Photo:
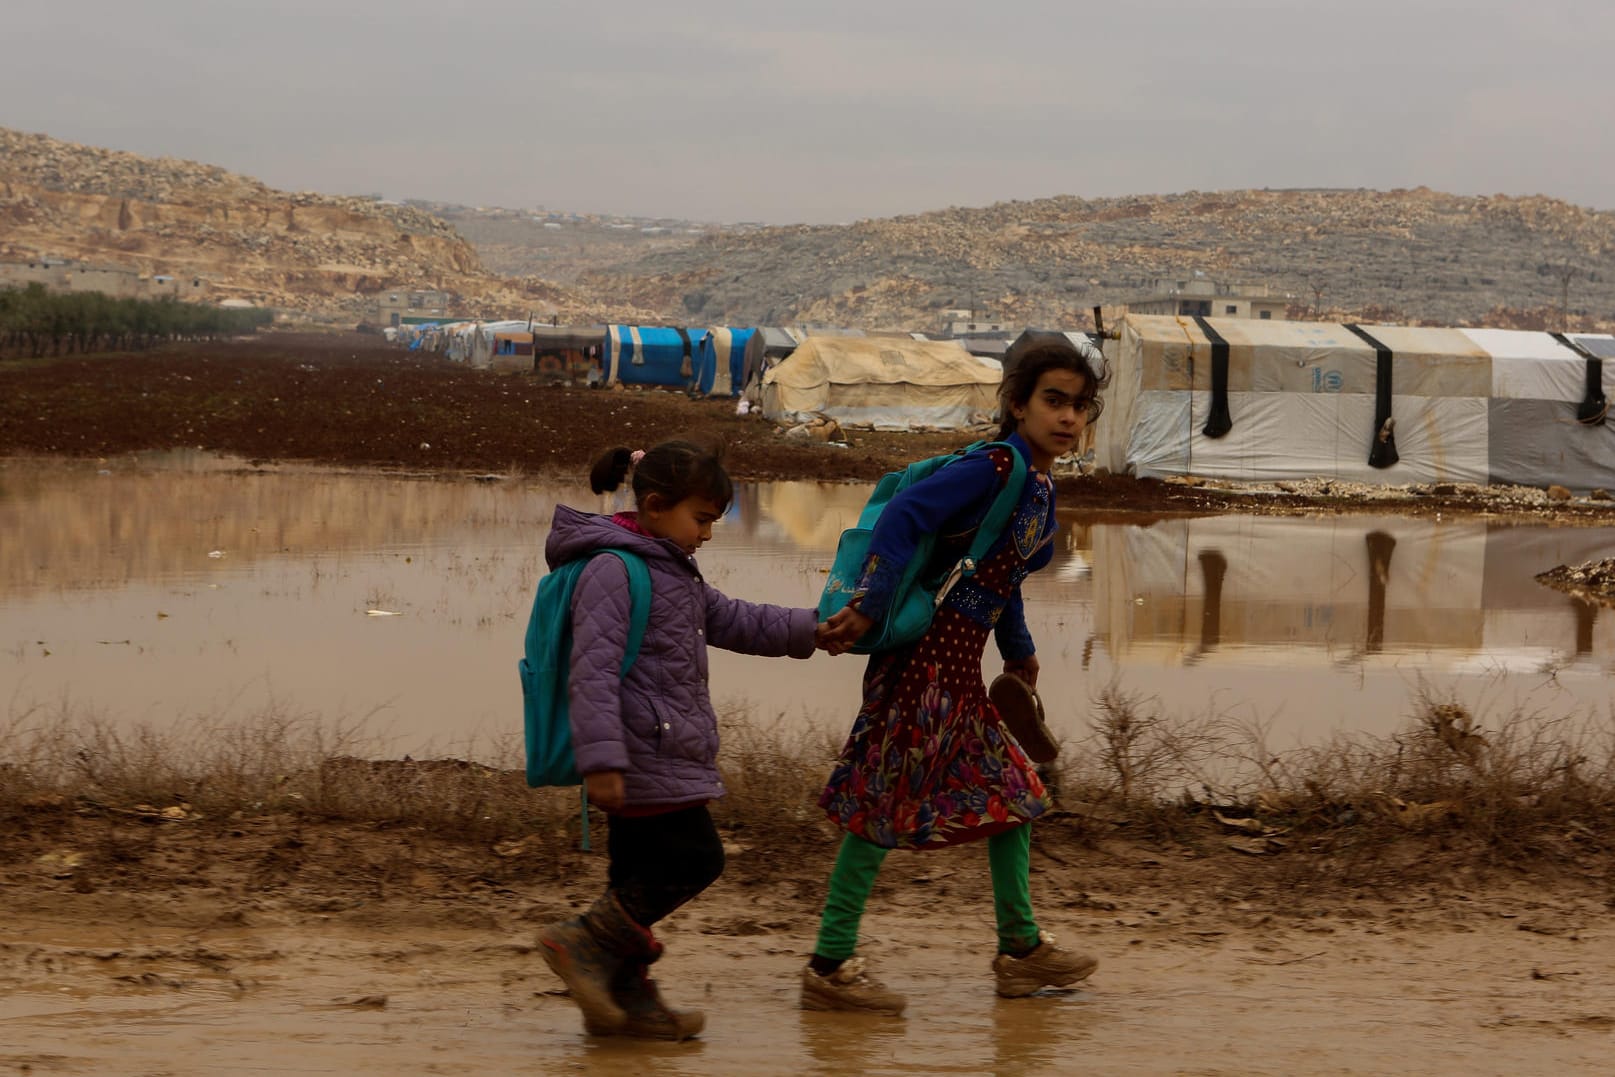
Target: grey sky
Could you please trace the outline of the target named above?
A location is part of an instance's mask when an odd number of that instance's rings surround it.
[[[823,0],[802,4],[723,0],[580,2],[369,0],[10,0],[1,19],[0,124],[84,143],[215,163],[285,189],[726,221],[831,222],[1066,193],[1089,197],[1269,186],[1429,187],[1464,194],[1546,194],[1598,209],[1615,209],[1615,95],[1608,78],[1615,8],[1608,0],[1362,0],[1352,3],[1264,0],[997,1]]]

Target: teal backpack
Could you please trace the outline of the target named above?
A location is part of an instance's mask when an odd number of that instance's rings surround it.
[[[572,744],[568,690],[571,643],[571,605],[577,579],[592,555],[566,563],[539,580],[526,634],[524,657],[519,662],[525,714],[526,780],[529,786],[581,785]],[[610,548],[596,552],[617,555],[627,569],[630,591],[630,631],[619,674],[625,677],[636,660],[649,616],[651,585],[648,570],[640,557],[625,550]]]
[[[932,567],[932,575],[924,575],[938,542],[935,533],[923,536],[908,562],[885,616],[849,649],[854,653],[871,653],[894,649],[914,642],[926,633],[936,609],[956,580],[973,575],[980,559],[1003,532],[1019,500],[1026,477],[1026,465],[1018,450],[1004,442],[979,441],[956,451],[923,459],[882,477],[863,508],[856,526],[843,531],[817,608],[821,622],[840,611],[854,595],[867,558],[870,539],[881,512],[895,495],[976,450],[1006,448],[1013,458],[1012,473],[980,524],[967,553],[955,566]]]

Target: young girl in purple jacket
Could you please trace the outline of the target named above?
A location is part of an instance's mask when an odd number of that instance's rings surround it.
[[[693,557],[731,501],[733,484],[715,454],[687,441],[668,441],[640,454],[621,448],[608,451],[592,466],[590,482],[596,494],[617,489],[631,469],[636,510],[605,517],[558,506],[545,551],[550,568],[612,548],[628,550],[644,559],[653,584],[649,616],[637,659],[626,676],[618,676],[629,630],[630,594],[626,569],[616,556],[594,557],[578,578],[573,596],[569,699],[574,750],[588,799],[609,814],[608,888],[587,911],[540,933],[540,955],[566,983],[590,1033],[683,1040],[704,1028],[703,1013],[669,1009],[647,971],[663,950],[650,928],[708,887],[724,870],[724,852],[706,804],[724,793],[717,767],[718,727],[707,686],[708,644],[743,653],[808,658],[820,635],[816,611],[750,603],[726,597],[704,581]]]

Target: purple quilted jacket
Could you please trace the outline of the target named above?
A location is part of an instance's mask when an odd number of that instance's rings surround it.
[[[573,598],[569,698],[574,746],[579,772],[622,771],[629,808],[672,806],[705,802],[724,794],[717,768],[718,730],[708,688],[708,644],[747,654],[808,658],[814,651],[817,611],[751,603],[726,597],[704,581],[694,559],[672,542],[631,532],[607,517],[557,506],[544,554],[551,568],[594,551],[616,546],[642,556],[653,582],[650,615],[637,659],[625,679],[618,675],[627,640],[630,599],[626,570],[616,557],[595,558],[579,576]]]

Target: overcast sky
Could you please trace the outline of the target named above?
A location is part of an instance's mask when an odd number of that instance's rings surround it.
[[[1098,6],[1070,0],[823,0],[778,5],[767,0],[601,0],[591,3],[388,0],[7,0],[0,18],[0,125],[100,146],[215,163],[285,189],[706,220],[826,223],[1067,193],[1087,197],[1255,187],[1410,187],[1420,185],[1461,194],[1546,194],[1596,209],[1615,209],[1615,4],[1607,0],[1235,0],[1118,0]]]

